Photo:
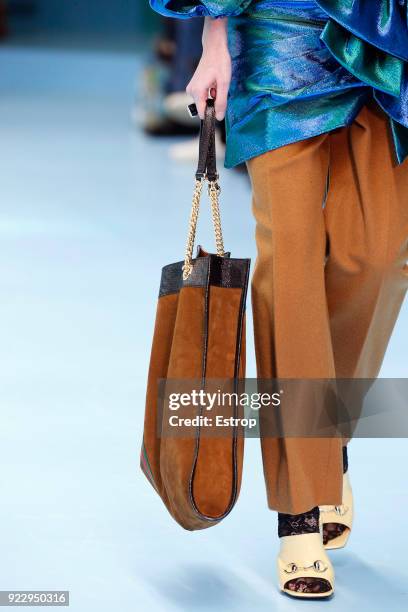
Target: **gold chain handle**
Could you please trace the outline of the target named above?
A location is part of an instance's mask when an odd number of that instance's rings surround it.
[[[221,223],[219,203],[219,199],[220,187],[216,181],[209,181],[208,191],[210,199],[213,224],[215,236],[217,255],[223,257],[225,253],[223,239]]]
[[[200,203],[203,186],[205,178],[196,181],[193,196],[189,225],[189,229],[186,247],[184,263],[182,268],[183,274],[183,280],[187,280],[191,273],[193,268],[192,264],[193,252],[196,234]],[[208,191],[210,199],[212,217],[216,243],[217,255],[222,256],[225,254],[223,240],[219,204],[219,197],[220,187],[216,181],[210,181],[208,187]]]
[[[192,257],[196,233],[200,202],[204,179],[196,180],[195,185],[192,202],[192,207],[190,216],[189,227],[184,263],[182,270],[183,270],[183,280],[186,280],[192,272]]]

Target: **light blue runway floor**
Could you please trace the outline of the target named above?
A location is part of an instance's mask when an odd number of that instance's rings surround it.
[[[337,594],[329,603],[293,601],[278,594],[275,573],[277,546],[276,515],[267,510],[258,440],[248,440],[242,494],[234,511],[224,523],[205,532],[187,533],[174,523],[139,470],[139,452],[144,406],[144,390],[161,265],[183,258],[193,179],[192,164],[173,165],[167,158],[167,142],[146,139],[131,125],[130,114],[140,60],[132,55],[3,47],[0,51],[0,355],[1,422],[0,437],[0,589],[69,589],[74,612],[238,611],[242,612],[328,608],[334,612],[354,609],[406,611],[408,592],[407,467],[408,453],[406,440],[354,440],[350,448],[350,465],[357,506],[355,527],[348,549],[331,554],[337,573]],[[249,186],[244,176],[222,171],[224,240],[234,255],[255,257]],[[407,376],[408,308],[405,304],[384,365],[382,376]],[[203,214],[199,241],[213,247],[208,216]],[[249,351],[248,376],[255,376],[253,349]]]

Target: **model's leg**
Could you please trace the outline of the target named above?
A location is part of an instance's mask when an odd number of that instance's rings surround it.
[[[252,282],[252,298],[258,378],[334,378],[335,372],[325,289],[324,270],[326,247],[326,235],[322,205],[324,200],[329,162],[329,139],[327,134],[271,151],[249,161],[248,166],[253,188],[253,210],[256,221],[256,236],[258,255]],[[285,574],[285,564],[295,560],[301,566],[308,565],[311,559],[324,559],[330,573],[330,563],[323,550],[318,524],[318,505],[341,503],[341,440],[324,438],[283,438],[261,437],[264,472],[269,506],[279,512],[279,534],[281,538],[281,550],[278,563],[283,585],[290,591],[298,591],[323,595],[332,589],[328,572],[314,577],[306,573]]]
[[[331,133],[331,180],[325,211],[326,226],[329,239],[329,255],[326,266],[326,283],[336,374],[340,378],[376,378],[379,372],[390,337],[408,286],[408,165],[397,166],[394,161],[388,121],[380,109],[370,106],[364,108],[350,129]],[[345,527],[338,523],[324,523],[324,542],[340,536]]]
[[[329,255],[326,266],[326,287],[336,372],[338,378],[376,378],[379,372],[390,337],[408,287],[408,162],[398,167],[394,161],[388,121],[380,109],[370,105],[362,110],[354,124],[346,131],[331,134],[331,174],[330,187],[324,213],[329,240]]]
[[[329,161],[329,136],[325,134],[268,152],[249,161],[248,166],[253,188],[253,210],[256,221],[256,238],[258,253],[252,284],[252,301],[258,378],[335,378],[335,371],[327,306],[324,272],[326,237],[323,209]],[[261,441],[265,479],[269,506],[283,513],[298,514],[318,505],[341,503],[342,462],[341,440],[333,438],[287,438],[283,439],[263,437]]]

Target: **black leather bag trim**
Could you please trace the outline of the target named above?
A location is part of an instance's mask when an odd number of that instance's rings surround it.
[[[205,287],[208,285],[230,288],[244,288],[250,264],[250,259],[244,259],[223,257],[213,254],[208,255],[196,258],[192,261],[193,265],[193,269],[187,280],[183,281],[182,274],[182,267],[185,261],[181,261],[167,265],[162,268],[162,272],[159,293],[159,298],[169,294],[178,293],[182,287]]]

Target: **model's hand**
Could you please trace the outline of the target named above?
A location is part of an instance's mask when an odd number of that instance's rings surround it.
[[[203,119],[205,110],[206,102],[209,93],[215,100],[215,112],[217,120],[222,120],[225,115],[227,103],[227,96],[230,84],[231,76],[231,60],[228,48],[227,29],[227,18],[217,19],[206,18],[203,33],[203,53],[198,66],[191,80],[187,86],[186,90],[194,99],[200,118]]]

